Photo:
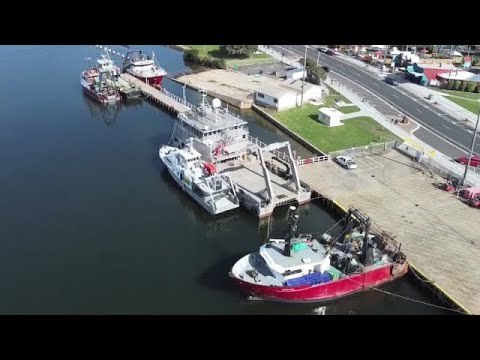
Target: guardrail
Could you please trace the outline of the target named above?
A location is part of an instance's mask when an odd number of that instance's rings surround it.
[[[329,154],[324,156],[319,156],[310,158],[302,159],[298,159],[297,161],[297,165],[304,165],[319,162],[328,161],[330,158]]]
[[[170,92],[164,88],[162,87],[160,90],[161,92],[167,96],[168,96],[179,103],[183,104],[188,107],[192,110],[196,110],[196,106],[186,101],[182,98]]]

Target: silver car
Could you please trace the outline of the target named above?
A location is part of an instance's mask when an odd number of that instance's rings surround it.
[[[358,167],[357,164],[353,161],[351,157],[345,156],[337,156],[335,159],[336,162],[343,167],[347,169],[355,169]]]

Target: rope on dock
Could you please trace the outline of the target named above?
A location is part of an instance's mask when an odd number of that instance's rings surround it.
[[[449,308],[442,306],[434,304],[411,298],[397,294],[393,293],[377,288],[372,287],[371,289],[390,295],[410,301],[433,307],[458,313],[465,315],[466,315],[470,314],[467,312]]]

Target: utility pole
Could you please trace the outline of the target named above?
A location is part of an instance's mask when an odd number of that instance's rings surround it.
[[[382,72],[383,73],[385,66],[386,57],[388,49],[388,45],[385,46],[384,55],[382,69],[381,73]]]
[[[467,175],[473,154],[475,142],[479,125],[480,115],[480,108],[478,113],[476,125],[473,136],[472,143],[470,150],[470,151],[464,174],[464,176],[462,182],[462,186],[465,186]]]
[[[320,53],[317,49],[317,67],[319,64],[319,55]]]
[[[307,45],[305,45],[304,63],[304,70],[302,84],[301,102],[301,107],[303,106],[304,88],[305,80],[307,71],[306,69],[307,51]]]

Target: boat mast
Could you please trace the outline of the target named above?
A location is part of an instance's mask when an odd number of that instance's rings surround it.
[[[288,257],[291,256],[291,239],[296,236],[297,227],[298,219],[299,221],[299,216],[296,212],[296,208],[295,206],[291,206],[287,214],[287,222],[289,226],[289,230],[287,232],[285,239],[285,243],[283,255]]]

